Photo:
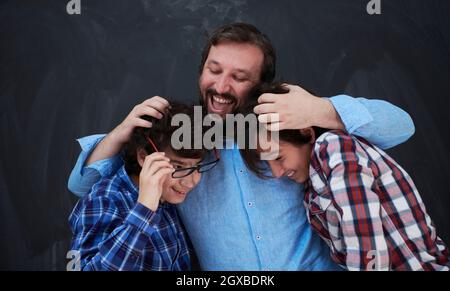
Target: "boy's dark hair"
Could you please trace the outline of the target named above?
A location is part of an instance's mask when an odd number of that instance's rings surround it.
[[[289,89],[280,83],[262,83],[253,89],[248,96],[248,100],[245,106],[239,110],[245,116],[249,114],[254,114],[253,110],[258,104],[258,98],[263,94],[267,93],[278,94],[284,94],[289,93]],[[248,168],[262,178],[271,178],[271,176],[266,175],[267,169],[267,164],[262,163],[260,156],[256,149],[250,149],[251,139],[256,137],[249,136],[250,132],[246,127],[245,149],[241,149],[240,152],[243,159]],[[279,133],[279,140],[287,142],[296,145],[303,145],[309,143],[311,140],[312,136],[303,134],[298,130],[281,130]],[[327,130],[319,127],[313,127],[316,138],[323,134]],[[258,127],[258,135],[259,133],[260,127]],[[282,95],[278,98],[284,98]]]
[[[194,107],[174,102],[170,102],[171,108],[164,112],[162,118],[158,119],[148,116],[141,117],[146,120],[152,122],[152,128],[145,128],[139,127],[135,128],[129,141],[124,147],[123,156],[125,168],[129,176],[130,175],[139,175],[141,168],[138,162],[137,155],[137,150],[141,148],[145,150],[149,155],[155,151],[148,141],[148,137],[153,141],[159,151],[164,151],[169,148],[178,156],[186,158],[196,159],[204,157],[208,150],[202,147],[201,149],[194,149],[195,138],[194,131]],[[191,119],[191,149],[185,149],[175,150],[171,145],[172,134],[181,127],[181,123],[179,126],[172,126],[171,123],[172,117],[177,114],[186,114]]]
[[[259,31],[255,26],[244,23],[235,23],[223,26],[215,30],[209,37],[202,53],[202,60],[200,66],[200,74],[201,74],[211,48],[211,46],[215,46],[221,43],[230,42],[251,44],[261,49],[263,53],[264,57],[261,73],[260,81],[268,83],[274,80],[276,68],[276,55],[275,50],[267,36]]]

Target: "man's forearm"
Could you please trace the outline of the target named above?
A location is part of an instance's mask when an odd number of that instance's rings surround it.
[[[106,135],[103,139],[96,147],[90,155],[86,162],[84,166],[88,166],[98,161],[114,157],[116,155],[119,153],[124,145],[122,142],[118,142],[114,131],[113,131]]]
[[[338,95],[328,99],[332,104],[338,113],[348,132],[355,135],[362,137],[371,143],[383,149],[388,149],[405,141],[413,135],[415,129],[414,124],[409,114],[400,108],[386,101],[373,99],[357,98],[345,95]]]
[[[119,153],[124,145],[130,138],[134,129],[138,127],[149,128],[153,125],[151,122],[142,118],[144,116],[150,116],[157,119],[163,118],[162,112],[165,112],[169,105],[168,101],[158,96],[155,96],[134,107],[125,120],[121,123],[104,138],[97,146],[86,161],[85,166],[87,166],[95,162],[113,157]]]
[[[316,126],[327,129],[336,129],[345,130],[345,126],[342,121],[340,116],[331,102],[331,101],[326,98],[318,98],[317,114],[314,116],[317,116],[317,120],[314,123]]]

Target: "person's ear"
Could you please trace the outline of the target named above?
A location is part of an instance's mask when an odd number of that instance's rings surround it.
[[[311,127],[307,127],[309,128],[301,129],[299,130],[302,135],[304,136],[308,136],[310,138],[309,142],[310,144],[314,144],[316,139],[314,129]]]
[[[138,148],[136,151],[136,155],[138,163],[140,166],[141,167],[143,166],[145,159],[148,154],[143,148]]]

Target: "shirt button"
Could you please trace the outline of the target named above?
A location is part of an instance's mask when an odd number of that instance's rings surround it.
[[[262,239],[261,238],[261,236],[257,235],[256,238],[258,240]]]
[[[243,170],[242,169],[238,172],[243,173]]]
[[[252,202],[248,202],[248,206],[251,207],[252,207],[253,203]]]

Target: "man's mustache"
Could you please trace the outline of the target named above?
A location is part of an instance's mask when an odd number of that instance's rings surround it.
[[[220,94],[213,88],[208,88],[206,91],[206,95],[213,95],[222,97],[233,100],[233,101],[237,101],[237,97],[232,94],[228,93],[224,93]]]

